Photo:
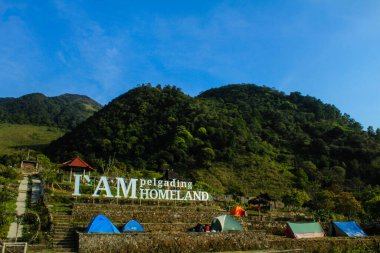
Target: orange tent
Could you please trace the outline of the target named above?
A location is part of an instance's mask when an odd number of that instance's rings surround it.
[[[245,215],[245,211],[242,207],[238,206],[233,207],[230,211],[230,215],[235,216],[240,216],[240,217]]]

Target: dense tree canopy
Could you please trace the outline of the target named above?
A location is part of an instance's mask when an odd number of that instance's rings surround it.
[[[64,161],[79,153],[96,167],[100,168],[102,162],[113,159],[124,165],[125,170],[147,170],[162,171],[168,168],[173,168],[184,177],[195,179],[199,185],[204,185],[216,192],[250,195],[265,191],[280,196],[290,188],[294,187],[309,194],[312,202],[314,197],[328,201],[328,192],[355,192],[368,185],[377,185],[380,181],[380,131],[370,130],[365,132],[359,123],[339,111],[336,107],[323,103],[318,99],[295,92],[288,95],[270,88],[253,85],[231,85],[206,91],[195,98],[189,97],[174,86],[156,87],[145,85],[128,92],[115,99],[101,110],[67,134],[50,145],[48,155],[56,161]],[[368,202],[371,207],[377,204],[376,199]],[[328,191],[318,193],[322,189]]]

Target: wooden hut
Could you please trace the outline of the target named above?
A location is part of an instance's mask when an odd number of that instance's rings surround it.
[[[37,161],[31,160],[22,160],[21,163],[20,167],[21,167],[23,173],[28,174],[33,174],[38,173],[39,165]]]

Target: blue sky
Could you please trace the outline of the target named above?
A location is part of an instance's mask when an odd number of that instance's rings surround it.
[[[46,0],[12,1],[0,0],[0,97],[16,97],[33,92],[41,92],[49,96],[71,93],[85,94],[104,104],[121,94],[143,83],[176,85],[189,95],[195,96],[207,89],[233,83],[253,83],[275,88],[284,92],[299,91],[303,94],[317,97],[326,103],[333,104],[366,127],[370,125],[380,128],[380,1],[332,0],[263,0],[235,1],[191,0],[186,1],[154,0],[112,1],[90,0],[52,1]]]

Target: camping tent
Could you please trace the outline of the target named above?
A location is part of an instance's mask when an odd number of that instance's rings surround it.
[[[333,222],[330,224],[329,231],[329,235],[336,236],[347,236],[351,237],[362,236],[366,236],[366,234],[364,232],[355,221],[350,221],[348,222]]]
[[[135,220],[132,220],[130,221],[124,225],[121,231],[122,232],[144,232],[144,228],[143,227],[140,223]]]
[[[243,231],[243,227],[231,216],[227,215],[222,215],[213,219],[211,225],[211,230],[214,230],[218,232],[227,231]]]
[[[295,238],[312,238],[321,237],[325,236],[324,230],[322,228],[320,224],[316,222],[302,223],[295,223],[287,222],[287,226],[285,231],[285,235],[288,237]]]
[[[96,215],[98,216],[94,217],[87,227],[85,231],[85,232],[90,233],[120,233],[120,232],[112,223],[106,216],[102,215]]]
[[[202,224],[198,223],[196,226],[190,229],[191,232],[205,232],[204,226]]]
[[[235,216],[240,216],[240,217],[245,215],[245,211],[242,207],[238,206],[233,207],[230,211],[230,215]]]

